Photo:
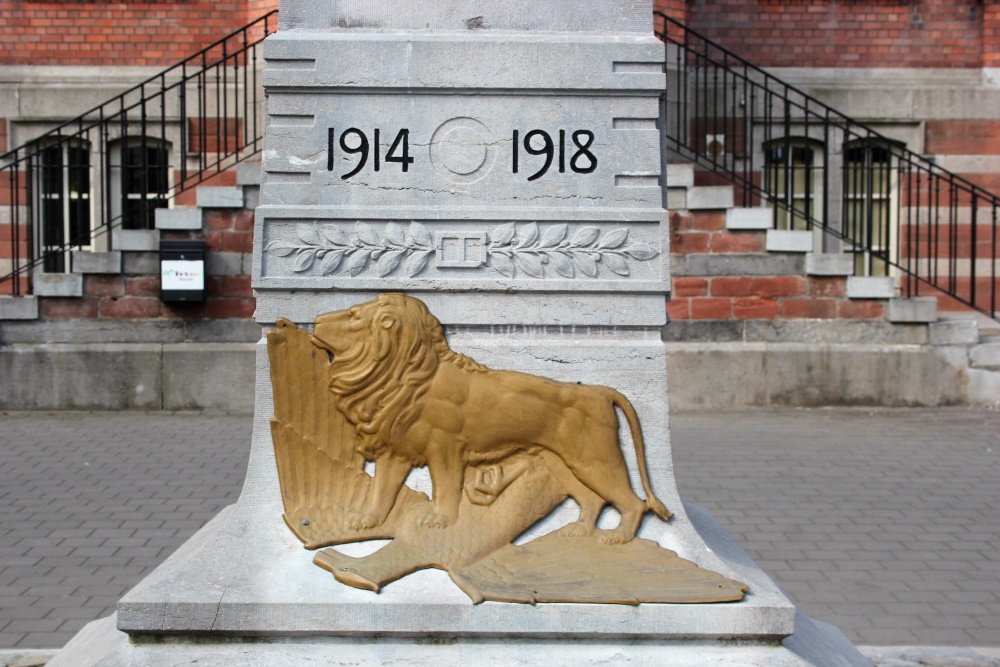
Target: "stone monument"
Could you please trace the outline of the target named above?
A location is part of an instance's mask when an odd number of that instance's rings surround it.
[[[674,482],[670,451],[665,350],[659,339],[670,283],[667,215],[663,203],[659,123],[665,49],[653,36],[651,0],[282,0],[279,32],[265,44],[267,107],[261,204],[256,213],[254,279],[261,325],[252,452],[243,495],[120,601],[116,618],[87,626],[51,665],[198,665],[407,664],[597,664],[622,655],[639,664],[867,664],[835,628],[807,620],[704,511],[682,504]]]

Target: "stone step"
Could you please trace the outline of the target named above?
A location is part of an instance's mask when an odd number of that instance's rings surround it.
[[[37,320],[39,317],[39,304],[38,299],[34,296],[0,296],[0,320]]]
[[[734,208],[734,188],[730,186],[693,186],[687,190],[687,210],[726,210]]]
[[[177,207],[173,208],[164,208],[155,210],[155,226],[157,230],[200,230],[203,225],[203,220],[202,209],[197,207]]]
[[[788,230],[768,229],[766,233],[765,249],[769,252],[802,253],[812,253],[814,249],[814,236],[812,232],[808,231]]]
[[[83,296],[83,275],[79,273],[36,273],[32,279],[34,296],[45,297],[55,297],[70,298]]]
[[[773,210],[765,207],[756,207],[752,208],[732,208],[726,211],[726,229],[732,231],[757,230],[769,230],[773,228]]]

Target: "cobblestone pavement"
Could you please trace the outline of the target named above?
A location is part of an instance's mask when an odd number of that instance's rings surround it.
[[[674,415],[672,424],[676,466],[683,498],[709,508],[758,562],[811,616],[837,624],[858,644],[901,645],[1000,646],[1000,412],[967,409],[913,410],[829,409]],[[0,649],[62,646],[85,622],[110,614],[120,596],[224,506],[236,500],[245,471],[251,425],[248,416],[152,413],[0,413]]]

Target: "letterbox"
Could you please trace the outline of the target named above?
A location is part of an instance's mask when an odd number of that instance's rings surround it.
[[[203,302],[205,297],[205,242],[200,240],[160,240],[160,270],[161,280],[160,299],[165,302]]]

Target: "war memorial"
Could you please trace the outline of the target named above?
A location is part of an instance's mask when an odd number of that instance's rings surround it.
[[[260,326],[252,451],[243,495],[120,601],[116,616],[87,626],[49,665],[538,664],[600,664],[616,658],[643,665],[868,665],[836,628],[807,619],[705,511],[681,502],[671,465],[666,351],[659,337],[671,281],[659,138],[665,50],[652,33],[651,3],[640,0],[459,1],[284,0],[279,31],[265,44],[267,109],[261,202],[256,214],[254,280]]]

